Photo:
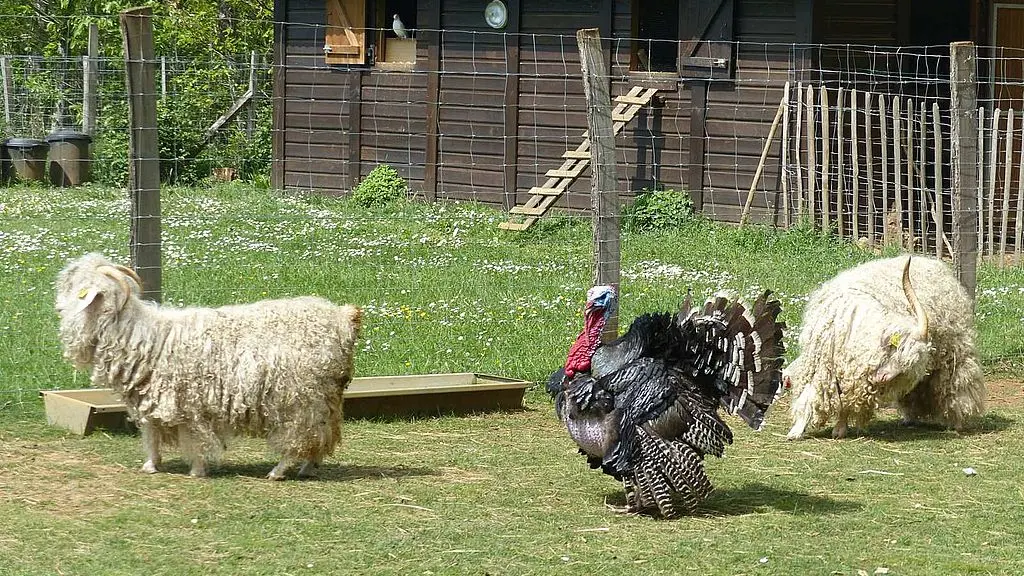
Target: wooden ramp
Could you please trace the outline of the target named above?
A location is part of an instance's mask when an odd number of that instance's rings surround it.
[[[530,188],[529,192],[532,196],[524,204],[513,207],[509,212],[509,221],[499,223],[501,229],[520,231],[526,229],[547,212],[570,186],[581,174],[591,161],[589,132],[585,131],[582,135],[583,140],[575,150],[568,150],[562,156],[564,162],[559,168],[548,170],[545,175],[548,179],[543,186]],[[625,94],[614,98],[616,105],[612,112],[613,130],[615,135],[619,134],[641,109],[649,104],[657,89],[634,86]]]

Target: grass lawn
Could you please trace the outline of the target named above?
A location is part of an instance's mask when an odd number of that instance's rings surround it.
[[[730,420],[737,437],[723,459],[707,462],[716,491],[695,516],[670,521],[614,514],[604,504],[623,504],[621,485],[585,466],[539,387],[529,390],[523,411],[462,417],[345,422],[345,441],[315,480],[273,483],[262,479],[275,461],[259,440],[239,439],[208,480],[189,479],[186,465],[170,453],[165,474],[142,475],[140,442],[134,435],[98,433],[81,439],[46,426],[37,390],[84,386],[88,379],[61,360],[51,284],[65,261],[93,249],[127,262],[128,204],[123,191],[91,187],[71,189],[0,188],[0,574],[736,574],[1024,574],[1024,424],[1024,394],[1018,377],[1024,357],[1024,270],[981,266],[977,304],[979,341],[993,394],[990,413],[963,434],[928,428],[902,428],[888,412],[867,430],[844,441],[830,441],[827,430],[802,442],[785,442],[787,398],[778,405],[760,434]],[[551,217],[523,235],[497,230],[501,213],[466,204],[407,205],[368,212],[340,199],[278,195],[234,185],[213,189],[166,189],[164,196],[164,302],[211,305],[309,293],[364,305],[366,322],[357,360],[357,375],[478,371],[541,382],[562,360],[580,325],[580,309],[590,278],[590,229],[588,219]],[[723,288],[749,297],[769,287],[781,295],[791,357],[806,293],[838,271],[874,256],[853,246],[803,229],[782,233],[756,227],[740,230],[698,221],[677,231],[623,235],[622,321],[647,310],[675,308],[689,287],[700,296]]]

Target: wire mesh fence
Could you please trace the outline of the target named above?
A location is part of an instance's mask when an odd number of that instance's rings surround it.
[[[213,60],[158,53],[154,58],[164,210],[161,227],[165,303],[176,305],[218,305],[270,297],[317,293],[364,306],[368,320],[358,364],[364,374],[474,371],[540,380],[559,363],[579,326],[577,315],[592,268],[587,107],[575,34],[416,28],[407,43],[392,43],[389,28],[361,31],[375,41],[359,65],[329,63],[330,26],[281,21],[278,49],[243,52]],[[628,223],[650,191],[679,190],[676,199],[715,220],[736,223],[747,209],[754,223],[805,232],[816,227],[862,243],[867,250],[837,249],[826,263],[740,235],[720,238],[700,226],[685,233],[632,231],[623,237],[622,289],[625,319],[645,310],[673,309],[689,287],[698,295],[725,289],[749,296],[766,287],[780,291],[795,329],[808,291],[840,268],[897,247],[949,258],[954,250],[948,47],[896,48],[730,42],[726,60],[697,75],[640,39],[616,37],[604,39],[616,134],[616,161],[623,221]],[[0,196],[0,262],[6,274],[0,311],[1,401],[26,402],[40,389],[84,384],[61,359],[50,283],[66,260],[95,249],[127,262],[129,241],[128,120],[123,59],[112,46],[98,62],[97,119],[91,147],[92,185],[71,189],[16,185]],[[1012,265],[1020,242],[1020,150],[1024,125],[1006,88],[978,100],[979,241],[984,253]],[[82,128],[87,86],[82,57],[5,56],[5,135],[43,139],[58,127]],[[1024,359],[1024,283],[1015,267],[1001,271],[984,263],[978,292],[982,353],[989,369],[1015,369]],[[378,207],[349,200],[357,184],[385,181],[376,168],[393,167],[417,202]],[[671,216],[672,206],[652,209],[654,217]]]

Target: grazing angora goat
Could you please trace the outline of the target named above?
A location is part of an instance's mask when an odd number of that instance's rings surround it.
[[[846,436],[849,418],[854,418],[857,426],[865,426],[879,407],[895,402],[905,423],[930,419],[961,430],[968,417],[983,413],[986,393],[974,343],[975,332],[971,301],[951,269],[939,259],[903,256],[872,261],[845,271],[818,288],[808,299],[799,340],[801,353],[784,372],[784,382],[794,391],[791,413],[794,422],[787,438],[801,439],[808,425],[823,427],[833,415],[836,419],[833,436],[839,438]]]
[[[88,254],[68,264],[59,274],[56,285],[56,302],[65,357],[79,368],[92,368],[92,385],[112,388],[125,402],[129,415],[141,428],[146,460],[141,470],[152,474],[158,470],[161,443],[177,444],[191,465],[191,476],[205,476],[207,461],[217,457],[230,436],[237,434],[265,437],[270,447],[281,454],[281,460],[267,477],[281,480],[291,464],[301,460],[300,476],[308,475],[340,441],[343,393],[353,376],[354,345],[360,329],[361,309],[348,305],[337,306],[319,297],[304,297],[213,308],[174,308],[140,300],[141,279],[130,269],[110,262],[98,254]]]

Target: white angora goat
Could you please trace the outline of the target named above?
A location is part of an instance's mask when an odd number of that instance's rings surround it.
[[[986,393],[976,352],[973,312],[969,297],[950,268],[938,259],[905,256],[872,261],[842,272],[812,293],[805,310],[799,339],[800,354],[784,372],[784,382],[794,393],[791,409],[793,424],[787,438],[800,439],[808,426],[823,427],[831,417],[837,418],[832,436],[839,438],[846,436],[849,418],[854,418],[857,426],[865,426],[879,407],[896,402],[904,422],[930,419],[960,430],[970,416],[984,412]]]
[[[60,317],[60,335],[66,358],[79,368],[92,368],[92,385],[111,388],[124,399],[129,415],[141,428],[146,460],[141,470],[152,474],[158,470],[161,443],[176,444],[191,465],[191,476],[205,476],[207,462],[218,457],[230,435],[242,434],[265,437],[270,447],[281,454],[281,460],[267,477],[281,480],[292,463],[303,462],[298,475],[308,475],[337,446],[341,433],[343,393],[353,376],[354,345],[360,330],[361,309],[350,305],[337,306],[319,297],[304,297],[213,308],[174,308],[140,300],[141,279],[130,269],[110,262],[98,254],[88,254],[68,264],[59,274],[56,285],[56,307]]]

